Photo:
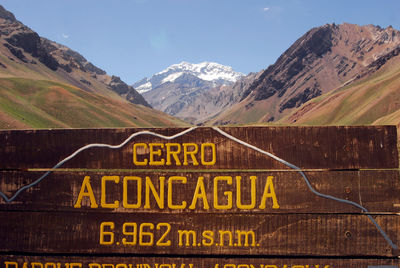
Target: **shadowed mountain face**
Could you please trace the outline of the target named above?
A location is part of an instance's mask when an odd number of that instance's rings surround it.
[[[219,124],[225,124],[267,122],[276,121],[293,111],[308,101],[355,79],[365,72],[371,71],[369,65],[381,62],[400,45],[400,32],[390,27],[383,29],[373,25],[363,26],[348,24],[339,25],[329,24],[311,30],[301,37],[287,50],[283,53],[273,65],[258,73],[254,81],[244,88],[240,101],[213,119],[208,123]]]
[[[132,87],[123,82],[119,77],[110,75],[86,60],[83,56],[67,47],[41,37],[35,32],[17,20],[14,15],[0,6],[0,128],[54,128],[77,127],[81,128],[96,127],[128,127],[139,126],[144,127],[184,125],[184,123],[163,113],[153,110],[140,94]]]

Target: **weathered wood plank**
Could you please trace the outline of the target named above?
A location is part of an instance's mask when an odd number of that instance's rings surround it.
[[[392,126],[380,126],[376,127],[276,127],[220,128],[238,139],[251,144],[261,149],[269,152],[301,168],[332,169],[385,168],[398,168],[398,160],[396,144],[397,140],[396,128]],[[89,129],[85,130],[41,130],[19,131],[0,131],[0,169],[50,168],[69,155],[83,146],[94,143],[119,144],[128,138],[131,134],[143,131],[143,129]],[[245,168],[254,169],[260,169],[289,168],[281,163],[244,146],[222,135],[212,128],[198,128],[171,141],[173,143],[196,143],[200,149],[201,143],[212,143],[216,145],[216,163],[212,165],[205,165],[193,166],[190,158],[187,166],[182,165],[177,166],[174,160],[171,165],[162,165],[162,169],[205,169]],[[134,139],[120,150],[113,150],[102,148],[92,148],[81,153],[63,165],[63,167],[76,168],[132,169],[138,168],[133,163],[133,143],[166,143],[165,139],[147,135],[140,135]],[[169,136],[184,131],[184,129],[145,129],[156,133]],[[140,147],[143,151],[139,156],[139,160],[148,159],[150,150]],[[165,159],[165,147],[155,159]],[[210,148],[205,149],[205,160],[210,160]],[[152,169],[156,166],[144,165],[139,168]],[[184,159],[181,152],[179,158],[182,163]],[[200,153],[196,156],[199,161]],[[194,149],[188,146],[189,151]]]
[[[198,267],[252,267],[249,263],[233,257],[258,257],[252,266],[265,268],[313,265],[323,265],[316,262],[300,262],[296,266],[293,257],[312,257],[313,261],[337,257],[330,265],[337,267],[347,264],[341,258],[367,257],[367,259],[351,261],[350,265],[398,265],[393,259],[383,259],[375,263],[366,262],[375,258],[394,258],[400,255],[398,249],[400,238],[400,182],[399,178],[396,128],[392,126],[372,127],[259,127],[237,128],[149,129],[48,130],[34,131],[0,131],[0,192],[8,197],[0,196],[0,265],[7,254],[32,254],[31,259],[42,260],[34,254],[66,254],[86,265],[92,254],[124,256],[172,255],[193,258]],[[46,171],[76,151],[82,149],[43,178]],[[268,258],[269,264],[263,263],[261,257],[291,257],[288,263]],[[36,264],[29,268],[64,268],[56,266]],[[8,200],[19,190],[36,181],[14,199]],[[211,256],[231,257],[231,265],[220,257],[216,263]],[[125,268],[125,265],[104,267],[94,264],[95,268]],[[125,142],[117,149],[95,143],[116,145]],[[139,134],[131,140],[125,140],[134,133]],[[78,253],[89,257],[72,257]],[[119,260],[109,258],[115,264]],[[21,256],[18,261],[29,258]],[[64,266],[74,268],[80,265]],[[82,147],[89,144],[91,148]]]
[[[400,253],[392,248],[373,224],[365,215],[333,214],[224,214],[200,214],[182,213],[178,215],[167,214],[109,213],[96,213],[0,212],[0,242],[0,252],[76,254],[156,254],[203,255],[285,256],[368,256],[397,257]],[[397,244],[400,240],[398,229],[400,225],[400,215],[375,215],[375,220],[393,242]]]
[[[7,203],[0,197],[0,210],[41,211],[91,211],[126,212],[179,213],[184,212],[217,213],[239,213],[243,212],[260,213],[362,213],[361,209],[356,206],[321,197],[312,192],[301,175],[295,171],[258,171],[182,172],[160,171],[154,172],[112,171],[92,172],[84,171],[78,172],[56,171],[31,188],[20,194],[13,202]],[[400,179],[398,171],[392,170],[381,171],[373,170],[361,171],[322,171],[304,172],[313,189],[323,194],[354,202],[361,205],[371,213],[400,213]],[[2,171],[0,175],[0,190],[10,197],[20,188],[40,178],[45,172],[36,172]],[[80,193],[88,193],[89,186],[93,194],[94,202],[86,195],[79,200]],[[157,194],[164,197],[157,202],[151,189],[153,184]],[[111,208],[101,203],[102,193],[106,204],[119,203]],[[204,186],[204,190],[198,189],[199,185]],[[229,206],[221,210],[220,206]],[[85,182],[89,176],[90,180]]]
[[[62,268],[159,268],[201,268],[205,267],[210,268],[395,268],[399,267],[400,259],[364,259],[350,258],[346,259],[330,258],[325,258],[321,259],[315,258],[238,258],[184,258],[152,257],[148,256],[144,257],[84,257],[42,256],[18,256],[6,255],[0,257],[0,266],[6,268],[23,268],[25,263],[27,268],[58,268],[58,264]]]

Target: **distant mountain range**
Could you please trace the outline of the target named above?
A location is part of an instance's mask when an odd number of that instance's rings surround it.
[[[119,77],[110,75],[86,60],[83,56],[67,47],[44,38],[17,20],[13,14],[0,6],[0,128],[38,128],[61,127],[105,127],[152,126],[183,125],[182,122],[150,108],[150,106],[136,90],[122,81]]]
[[[241,77],[245,75],[234,71],[231,67],[211,62],[203,62],[198,64],[194,64],[186,62],[182,62],[179,64],[175,64],[170,66],[164,70],[154,75],[150,78],[145,78],[137,82],[133,85],[139,93],[144,93],[157,88],[167,83],[179,83],[182,79],[178,78],[192,76],[196,78],[201,82],[211,82],[215,86],[227,84],[230,84],[237,81]]]
[[[154,75],[150,78],[145,78],[137,82],[133,85],[145,98],[150,104],[154,108],[189,122],[194,123],[199,119],[204,117],[203,113],[211,112],[215,109],[205,109],[206,104],[201,97],[204,93],[209,91],[214,88],[220,88],[232,84],[245,75],[235,71],[230,67],[211,62],[205,62],[197,64],[183,62],[181,63],[172,65],[164,70]],[[200,107],[197,110],[193,111],[194,104]]]

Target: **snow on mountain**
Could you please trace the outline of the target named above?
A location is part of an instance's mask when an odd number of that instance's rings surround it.
[[[138,92],[142,93],[144,98],[148,101],[153,108],[183,119],[189,122],[195,122],[204,114],[194,112],[189,108],[193,105],[204,99],[210,100],[204,96],[209,96],[208,92],[214,90],[218,91],[219,88],[228,86],[233,84],[244,76],[242,73],[236,72],[230,67],[211,62],[203,62],[198,64],[194,64],[186,62],[172,65],[160,72],[155,74],[150,78],[145,78],[135,83],[133,86]],[[212,110],[212,109],[207,106],[207,109]]]
[[[231,67],[212,62],[203,62],[198,64],[194,64],[186,62],[181,63],[172,65],[164,70],[154,75],[150,78],[145,78],[135,83],[133,86],[138,92],[143,93],[147,92],[163,84],[168,83],[173,83],[180,77],[185,74],[189,74],[198,78],[205,81],[212,82],[216,85],[215,86],[227,84],[231,84],[235,82],[245,74],[234,71]]]
[[[173,82],[178,78],[183,75],[184,72],[180,72],[176,73],[173,73],[169,75],[161,81],[161,84],[169,82]]]
[[[139,93],[143,93],[148,91],[152,89],[152,85],[151,82],[145,82],[145,83],[137,87],[136,88]]]

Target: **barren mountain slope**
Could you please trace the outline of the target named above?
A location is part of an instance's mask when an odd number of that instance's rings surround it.
[[[306,102],[314,98],[330,91],[345,83],[349,83],[368,68],[368,65],[383,55],[389,53],[400,45],[400,32],[390,27],[384,29],[373,25],[362,26],[347,24],[338,25],[328,24],[321,27],[312,29],[300,38],[286,51],[282,54],[274,64],[258,74],[258,78],[248,87],[242,97],[241,101],[209,122],[209,124],[225,124],[267,122],[276,121],[288,114]]]
[[[302,106],[291,114],[279,121],[279,123],[288,124],[317,125],[344,125],[387,124],[394,124],[400,126],[400,47],[399,47],[386,55],[382,56],[370,65],[361,78],[348,85],[339,88],[312,100]]]
[[[184,123],[162,113],[149,108],[143,97],[132,88],[115,76],[110,76],[89,62],[80,54],[64,46],[41,37],[31,29],[15,19],[14,15],[0,6],[0,128],[36,128],[59,127],[97,127],[156,126],[179,125]]]

